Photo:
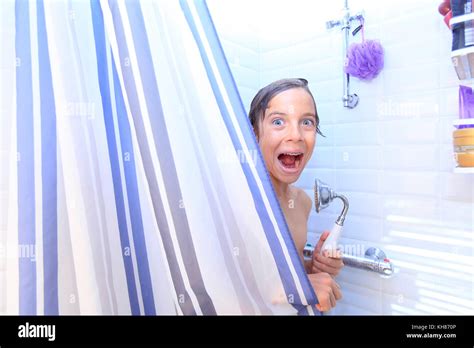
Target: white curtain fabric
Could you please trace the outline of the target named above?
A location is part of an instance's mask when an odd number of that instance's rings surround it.
[[[1,163],[1,170],[8,172],[8,205],[1,211],[7,221],[7,230],[1,233],[5,248],[3,293],[7,314],[124,314],[143,315],[166,314],[315,314],[317,301],[302,267],[274,193],[204,1],[19,1],[0,2],[2,31],[10,34],[2,44],[2,127],[9,154],[8,163]]]

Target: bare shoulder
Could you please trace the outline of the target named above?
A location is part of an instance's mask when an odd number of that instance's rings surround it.
[[[307,216],[309,216],[312,206],[312,201],[311,199],[305,191],[299,188],[294,187],[296,194],[297,199],[300,203]]]

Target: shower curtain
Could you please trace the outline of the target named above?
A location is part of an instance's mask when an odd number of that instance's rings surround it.
[[[167,314],[317,314],[316,298],[305,274],[276,198],[209,13],[204,1],[10,1],[0,3],[3,35],[1,93],[2,133],[10,158],[0,166],[8,178],[5,214],[7,229],[1,233],[4,248],[3,297],[7,314],[121,314],[144,315]]]

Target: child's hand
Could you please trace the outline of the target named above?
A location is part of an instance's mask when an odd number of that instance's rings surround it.
[[[319,304],[315,305],[317,309],[322,312],[330,310],[336,306],[336,301],[342,298],[342,294],[339,286],[329,274],[325,273],[317,273],[315,274],[309,274],[308,277],[315,292],[318,299]]]
[[[337,252],[336,255],[330,255],[333,257],[328,257],[326,250],[323,255],[319,254],[324,242],[328,237],[330,233],[329,231],[324,231],[321,236],[314,250],[313,255],[311,269],[311,273],[316,273],[325,272],[329,274],[334,277],[337,276],[344,265],[342,259],[342,252]]]

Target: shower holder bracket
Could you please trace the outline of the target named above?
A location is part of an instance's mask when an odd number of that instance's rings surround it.
[[[344,106],[350,109],[351,109],[355,108],[358,104],[359,102],[359,98],[357,94],[351,94],[343,97]]]

